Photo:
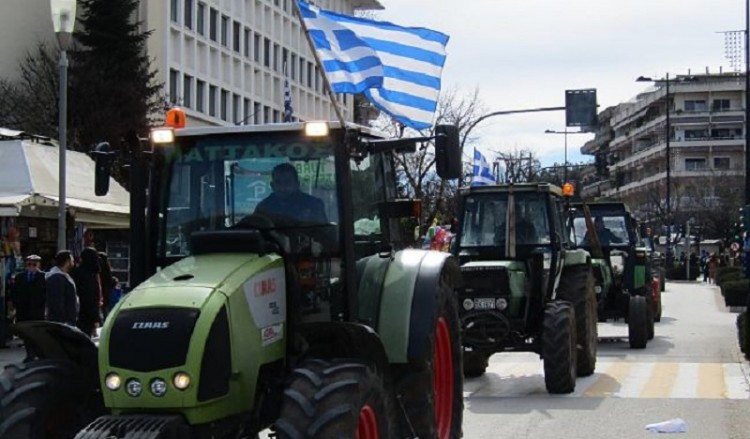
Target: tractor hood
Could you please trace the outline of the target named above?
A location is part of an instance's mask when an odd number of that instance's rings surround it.
[[[252,254],[209,254],[190,257],[181,260],[158,272],[125,296],[121,308],[161,306],[183,306],[201,308],[212,292],[218,290],[227,293],[256,272],[263,269],[269,262],[267,258]]]

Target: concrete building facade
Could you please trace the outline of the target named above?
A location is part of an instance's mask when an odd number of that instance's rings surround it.
[[[293,0],[141,0],[136,18],[144,30],[153,32],[148,41],[148,53],[158,74],[155,80],[164,85],[162,96],[166,102],[185,107],[191,125],[248,124],[281,122],[284,110],[284,86],[285,70],[290,82],[295,120],[335,119],[335,114],[324,88],[322,74],[318,70],[294,9]],[[0,78],[13,79],[18,76],[18,66],[25,54],[40,41],[56,48],[48,1],[3,0],[2,9],[13,13],[0,14],[0,52],[3,56],[0,66]],[[352,15],[356,10],[383,9],[378,0],[320,0],[315,3],[322,8]],[[353,96],[338,95],[347,120],[353,119]]]
[[[671,209],[675,223],[680,223],[697,211],[720,207],[722,196],[732,189],[742,189],[744,176],[745,108],[744,95],[745,85],[743,75],[727,74],[680,75],[670,80],[668,97],[665,81],[661,80],[631,101],[606,109],[599,114],[599,129],[595,137],[581,148],[582,153],[593,155],[601,166],[598,179],[583,188],[583,195],[589,197],[609,197],[623,200],[644,220],[662,221],[666,208],[667,160],[666,138],[669,134],[670,152]],[[667,127],[667,110],[671,119]]]

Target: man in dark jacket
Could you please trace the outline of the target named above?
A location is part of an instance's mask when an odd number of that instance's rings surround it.
[[[58,252],[55,258],[55,266],[46,275],[47,309],[47,317],[49,321],[65,323],[72,326],[76,325],[79,307],[75,284],[69,273],[73,267],[74,261],[71,252],[67,250],[63,250]]]
[[[78,328],[88,335],[93,336],[96,328],[100,323],[101,286],[100,281],[99,274],[101,270],[98,252],[92,246],[82,249],[79,265],[70,273],[76,285],[76,290],[80,304],[80,309],[77,324]]]
[[[37,255],[28,255],[25,261],[25,271],[16,275],[14,284],[11,294],[12,301],[16,311],[16,321],[40,320],[44,320],[45,316],[46,286],[44,273],[40,271],[40,266],[41,258]]]

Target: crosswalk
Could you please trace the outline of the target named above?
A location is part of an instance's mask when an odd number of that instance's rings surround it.
[[[739,363],[646,362],[612,361],[608,362],[599,360],[594,375],[577,379],[575,392],[562,396],[569,397],[659,398],[692,399],[750,399],[750,386]],[[547,394],[544,383],[542,361],[525,361],[523,362],[491,362],[484,376],[466,380],[464,384],[464,396],[470,398],[502,398],[523,397]]]

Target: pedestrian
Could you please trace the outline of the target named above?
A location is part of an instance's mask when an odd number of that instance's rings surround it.
[[[115,307],[115,306],[119,301],[122,297],[124,293],[122,287],[118,278],[113,276],[114,287],[112,289],[109,295],[110,310]]]
[[[707,263],[708,267],[709,283],[713,284],[714,282],[716,271],[719,265],[719,259],[716,253],[712,253]]]
[[[45,275],[46,291],[47,317],[49,321],[64,323],[71,326],[75,326],[77,320],[79,305],[77,296],[75,283],[69,273],[72,269],[74,265],[74,261],[71,252],[67,250],[61,250],[55,257],[55,266]]]
[[[702,281],[708,283],[708,254],[709,253],[702,249],[702,253],[700,261],[701,265],[701,269],[704,277]]]
[[[87,247],[82,250],[80,257],[80,262],[71,274],[76,286],[76,290],[80,304],[80,309],[78,317],[77,325],[79,329],[89,336],[93,336],[101,320],[100,312],[102,300],[100,277],[99,276],[101,270],[97,250],[91,247]]]
[[[105,252],[98,252],[101,272],[100,274],[101,290],[101,294],[102,300],[101,307],[103,315],[100,321],[103,321],[106,316],[115,304],[110,302],[111,293],[117,281],[112,274],[112,268],[108,256]]]
[[[26,257],[25,262],[25,271],[16,275],[13,287],[10,292],[11,300],[16,312],[16,322],[34,320],[45,320],[45,314],[46,290],[45,275],[40,269],[41,257],[37,255],[33,254]]]

